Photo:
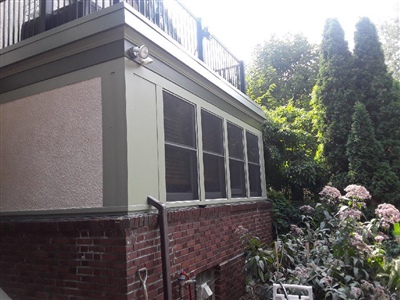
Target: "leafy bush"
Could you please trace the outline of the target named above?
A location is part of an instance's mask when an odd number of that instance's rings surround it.
[[[366,221],[363,211],[366,205],[364,200],[371,199],[370,194],[363,186],[351,185],[345,189],[347,195],[343,196],[336,188],[327,186],[320,192],[320,202],[313,207],[306,205],[299,208],[304,212],[298,225],[292,225],[289,233],[279,235],[276,242],[270,247],[263,246],[257,238],[242,235],[247,247],[247,268],[248,274],[253,281],[268,284],[279,282],[307,285],[313,285],[314,299],[400,299],[400,248],[391,235],[393,224],[400,221],[400,212],[391,204],[380,204],[375,211],[376,217]]]
[[[293,205],[293,202],[286,198],[283,193],[275,191],[273,190],[268,191],[268,196],[272,201],[273,226],[273,230],[275,234],[282,234],[290,232],[290,224],[297,223],[301,220],[301,216],[299,212],[298,208]]]

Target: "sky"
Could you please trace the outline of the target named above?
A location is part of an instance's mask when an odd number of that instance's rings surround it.
[[[393,17],[395,13],[400,13],[400,11],[395,11],[396,3],[400,3],[400,0],[180,0],[194,15],[202,19],[203,26],[207,26],[210,32],[215,36],[240,60],[244,60],[246,64],[250,63],[253,51],[257,44],[263,44],[273,33],[280,37],[286,33],[303,33],[311,43],[320,43],[325,22],[329,18],[337,18],[345,32],[345,38],[349,43],[350,51],[353,47],[353,38],[356,24],[360,17],[368,17],[377,26],[387,19]]]

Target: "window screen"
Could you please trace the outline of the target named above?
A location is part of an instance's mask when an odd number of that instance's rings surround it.
[[[232,198],[242,197],[246,197],[245,178],[244,162],[243,139],[243,130],[239,127],[228,122],[228,138],[229,160],[230,176],[231,190],[231,194]]]
[[[195,120],[195,106],[164,91],[163,95],[164,99],[164,120],[165,142],[166,181],[167,197],[167,201],[186,200],[193,200],[198,199],[197,147],[196,141]]]
[[[225,162],[223,142],[223,120],[203,110],[201,111],[202,120],[202,128],[203,150],[204,179],[205,189],[205,199],[226,198],[225,169]]]
[[[250,188],[250,197],[261,196],[261,181],[260,177],[261,173],[260,163],[259,148],[259,140],[257,136],[249,132],[246,132],[248,163],[249,180]]]

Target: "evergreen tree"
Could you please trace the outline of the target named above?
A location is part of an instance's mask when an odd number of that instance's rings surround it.
[[[347,146],[347,153],[349,160],[349,172],[348,176],[349,182],[364,185],[372,194],[376,202],[390,202],[394,203],[398,198],[400,191],[400,182],[398,177],[392,170],[388,163],[383,160],[384,154],[383,148],[380,142],[376,139],[374,129],[369,115],[364,104],[360,103],[356,103],[352,120],[353,121],[351,131],[349,135]]]
[[[337,19],[328,19],[325,24],[321,49],[320,64],[317,84],[313,101],[313,106],[318,110],[323,112],[319,130],[324,145],[323,152],[329,171],[333,175],[332,182],[335,186],[342,187],[347,184],[346,180],[348,171],[348,161],[346,153],[346,145],[351,126],[351,118],[354,105],[356,101],[356,95],[354,91],[354,85],[352,69],[353,61],[348,45],[344,38],[344,32]]]
[[[393,79],[388,72],[385,62],[384,55],[381,44],[379,41],[377,31],[375,26],[368,18],[364,17],[356,25],[356,30],[354,38],[355,43],[354,54],[355,60],[356,82],[357,91],[360,96],[360,101],[365,104],[367,110],[370,116],[375,129],[376,130],[380,121],[383,121],[388,117],[382,113],[382,108],[386,107],[393,102],[394,96],[392,92],[393,84]]]
[[[380,143],[376,140],[373,126],[369,115],[364,104],[359,102],[355,104],[352,122],[351,131],[348,137],[347,149],[347,153],[349,161],[349,178],[350,182],[363,185],[370,189],[372,185],[372,179],[375,171],[379,168],[381,159],[383,158],[383,149]]]
[[[363,18],[356,25],[354,56],[355,56],[356,85],[361,101],[365,104],[366,109],[371,117],[372,123],[376,133],[376,137],[382,146],[383,152],[380,161],[380,168],[375,170],[375,176],[370,190],[386,201],[392,201],[394,196],[393,192],[400,191],[400,94],[398,88],[398,84],[389,73],[386,65],[383,50],[378,38],[377,30],[373,23],[367,18]]]

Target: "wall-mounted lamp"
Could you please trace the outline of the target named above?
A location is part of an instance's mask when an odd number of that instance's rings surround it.
[[[152,63],[153,61],[149,56],[149,50],[147,46],[145,45],[143,45],[139,47],[133,47],[129,49],[127,53],[130,58],[136,61],[142,65],[146,65]]]

